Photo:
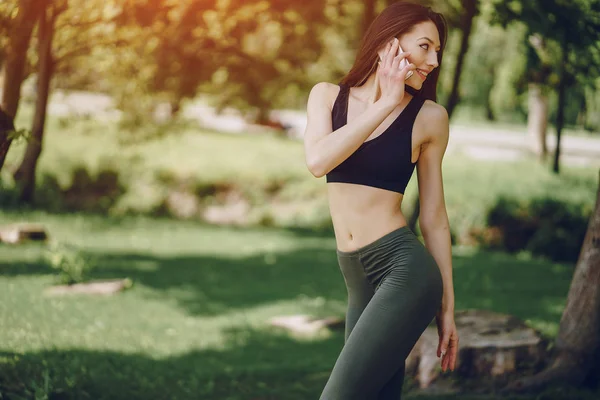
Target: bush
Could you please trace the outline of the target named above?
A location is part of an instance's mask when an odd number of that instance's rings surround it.
[[[70,246],[55,243],[49,247],[45,255],[47,264],[57,271],[60,283],[69,285],[84,282],[87,278],[93,266],[92,260],[88,257],[84,256],[79,250]]]
[[[17,189],[13,186],[7,184],[0,180],[0,208],[6,210],[11,209],[15,209],[19,208],[18,193]]]
[[[543,256],[555,261],[576,262],[584,239],[591,210],[582,204],[571,204],[548,198],[539,198],[524,202],[502,196],[489,211],[487,215],[487,226],[484,232],[475,233],[476,240],[486,248],[514,252],[525,250],[535,255]]]

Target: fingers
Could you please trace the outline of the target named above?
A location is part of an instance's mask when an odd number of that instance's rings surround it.
[[[399,44],[398,38],[394,38],[387,52],[384,62],[384,67],[389,68],[391,68],[394,60],[394,55],[396,55],[398,50]]]
[[[444,372],[449,369],[454,372],[456,361],[456,355],[457,349],[455,348],[450,348],[445,356],[442,361],[442,369]]]
[[[405,65],[410,65],[407,58],[412,53],[402,51],[398,39],[396,38],[387,43],[384,49],[378,52],[378,53],[380,59],[378,63],[381,69],[386,69],[389,74],[390,71],[392,76],[396,76],[400,78],[408,79],[413,73],[412,70],[404,71]],[[415,69],[414,65],[411,69]]]
[[[402,52],[393,58],[392,67],[391,65],[392,70],[396,70],[400,68],[403,63],[401,62],[408,57],[407,56],[411,53],[409,52]],[[408,64],[408,60],[404,63]]]
[[[438,357],[444,357],[447,351],[448,347],[449,339],[449,335],[445,333],[444,333],[442,337],[440,339],[438,349]]]
[[[450,358],[449,363],[451,370],[454,370],[456,365],[457,356],[458,350],[458,338],[452,338],[450,343],[451,349],[450,354],[449,352]]]
[[[391,41],[387,43],[383,49],[378,52],[379,58],[379,62],[380,64],[384,62],[386,58],[388,53],[391,46]]]
[[[456,364],[458,349],[458,338],[454,336],[451,336],[445,353],[442,356],[441,365],[443,373],[448,369],[454,371]]]
[[[404,75],[404,80],[408,79],[409,78],[414,74],[414,70],[416,70],[416,66],[414,64],[410,63],[404,68],[402,72]]]

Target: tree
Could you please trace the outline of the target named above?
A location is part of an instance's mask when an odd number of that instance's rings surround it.
[[[35,110],[32,124],[31,135],[28,141],[23,160],[19,167],[15,172],[14,177],[20,186],[20,193],[19,200],[23,202],[32,202],[35,185],[36,165],[42,150],[43,138],[48,98],[50,90],[50,84],[54,67],[52,48],[56,20],[60,13],[64,12],[67,7],[66,1],[58,0],[49,0],[49,3],[45,4],[39,16],[38,35],[38,65],[36,99]]]
[[[499,23],[505,26],[514,21],[522,21],[528,28],[528,37],[539,35],[546,40],[552,41],[560,47],[559,56],[556,60],[558,67],[558,83],[556,87],[558,99],[556,122],[557,142],[552,169],[555,174],[559,172],[560,145],[563,126],[566,90],[576,84],[589,84],[589,80],[600,75],[600,0],[574,0],[570,1],[552,0],[513,0],[509,1],[493,0],[496,11],[494,22]]]
[[[376,8],[377,0],[367,0],[363,2],[364,6],[364,10],[362,24],[362,31],[360,37],[364,36],[368,28],[375,18],[376,16]]]
[[[190,0],[178,2],[163,0],[148,0],[144,2],[129,0],[111,0],[100,2],[93,0],[69,0],[67,8],[67,0],[48,0],[48,7],[42,14],[38,31],[37,96],[32,132],[23,160],[14,175],[21,188],[20,200],[29,202],[33,200],[37,162],[42,150],[44,121],[51,79],[55,74],[61,87],[103,91],[114,94],[122,108],[146,119],[157,101],[168,101],[176,110],[182,99],[194,96],[200,90],[218,97],[217,107],[251,105],[260,110],[258,119],[264,119],[278,91],[292,83],[306,80],[302,67],[314,61],[321,47],[319,29],[325,25],[325,0],[318,0],[296,7],[284,1],[223,2]],[[111,60],[111,68],[106,68],[106,60]]]
[[[600,355],[600,181],[599,183],[595,207],[589,221],[588,227],[568,294],[566,307],[563,312],[555,345],[553,357],[547,368],[538,374],[531,377],[522,379],[507,387],[506,391],[529,391],[541,389],[550,384],[562,384],[578,385],[585,383],[597,384],[600,373],[597,360]]]
[[[474,18],[479,12],[479,0],[461,0],[462,9],[459,26],[461,34],[461,42],[457,57],[453,79],[452,89],[446,103],[446,107],[449,117],[451,117],[456,106],[459,102],[459,85],[465,58],[469,48],[469,37],[470,39]]]
[[[527,56],[528,103],[528,133],[534,152],[540,161],[545,161],[548,155],[547,140],[548,110],[549,105],[548,96],[548,88],[553,71],[552,66],[553,62],[546,39],[538,34],[534,34],[528,37]]]
[[[215,107],[233,106],[242,109],[258,110],[258,119],[264,119],[278,94],[291,85],[307,86],[305,69],[317,59],[322,49],[322,32],[329,20],[325,13],[331,6],[324,0],[314,0],[300,4],[283,0],[249,1],[236,0],[228,2],[188,0],[175,3],[169,2],[173,12],[168,12],[168,7],[148,7],[140,3],[123,15],[120,24],[134,22],[144,27],[147,34],[142,33],[143,43],[136,42],[136,48],[142,60],[147,61],[145,74],[137,79],[138,85],[121,85],[129,90],[117,95],[122,103],[137,99],[142,95],[147,94],[168,100],[171,104],[175,104],[200,92],[213,98]],[[158,5],[162,0],[153,0]]]
[[[26,58],[31,36],[34,26],[38,19],[40,11],[44,8],[45,0],[19,0],[18,3],[12,3],[12,6],[17,8],[14,18],[7,19],[11,25],[8,28],[8,37],[4,54],[5,59],[2,71],[2,80],[3,84],[0,102],[0,108],[4,114],[8,116],[13,122],[17,113],[19,104],[21,87],[25,74]],[[0,130],[0,170],[2,169],[7,154],[13,139],[12,131]]]

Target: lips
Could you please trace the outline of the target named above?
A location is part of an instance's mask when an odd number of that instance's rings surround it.
[[[427,78],[427,74],[429,73],[423,71],[419,69],[416,70],[418,75],[424,80]]]

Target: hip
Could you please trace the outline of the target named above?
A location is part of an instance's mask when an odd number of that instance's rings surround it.
[[[427,249],[407,226],[403,226],[392,231],[365,245],[350,251],[336,250],[339,264],[347,284],[352,285],[361,283],[352,281],[366,279],[371,285],[378,287],[384,278],[391,273],[412,285],[442,286],[442,278],[437,264]]]

